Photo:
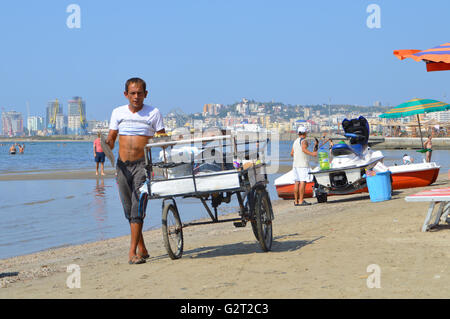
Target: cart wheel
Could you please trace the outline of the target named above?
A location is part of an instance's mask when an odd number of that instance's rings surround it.
[[[320,193],[316,195],[317,201],[319,203],[326,203],[327,201],[327,193]]]
[[[252,212],[250,212],[250,205],[249,203],[249,199],[253,200],[253,198],[255,193],[254,191],[248,194],[248,196],[247,201],[245,205],[248,213],[249,211],[251,214],[253,217],[251,220],[251,225],[254,235],[259,242],[259,240],[257,226],[257,224],[254,211]]]
[[[271,208],[269,195],[265,189],[257,189],[255,195],[255,212],[257,240],[258,240],[263,251],[270,251],[272,244],[272,231]]]
[[[256,219],[255,221],[251,221],[252,230],[256,239],[259,241],[257,226],[257,224]]]
[[[162,218],[162,228],[163,238],[164,244],[170,258],[174,260],[181,258],[183,251],[183,239],[182,224],[177,210],[174,205],[170,204],[166,204],[163,209]]]
[[[314,186],[313,191],[316,197],[318,203],[326,203],[327,201],[327,194],[326,192],[322,192],[314,176]]]

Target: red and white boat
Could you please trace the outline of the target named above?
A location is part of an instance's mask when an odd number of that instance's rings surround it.
[[[393,190],[428,186],[434,183],[438,176],[440,168],[434,161],[430,163],[421,163],[404,165],[392,166],[388,167],[392,174],[392,188]],[[281,176],[275,180],[274,184],[276,188],[278,196],[283,199],[294,199],[294,191],[295,185],[293,172],[292,170]],[[306,183],[305,194],[305,198],[313,197],[313,190],[314,182]],[[351,193],[353,194],[357,193],[368,192],[367,187]]]
[[[439,174],[440,167],[434,162],[429,163],[421,163],[404,165],[394,166],[390,166],[389,169],[391,171],[393,180],[392,187],[394,190],[399,189],[422,187],[427,186],[433,184],[436,180]]]

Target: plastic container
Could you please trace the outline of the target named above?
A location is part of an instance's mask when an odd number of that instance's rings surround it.
[[[328,151],[327,153],[324,148],[320,148],[318,153],[319,165],[321,170],[326,170],[330,169],[329,159],[328,155]]]
[[[377,172],[375,175],[371,176],[368,173],[366,177],[367,186],[369,191],[370,199],[373,202],[377,202],[389,200],[391,199],[391,174],[390,170],[385,172]]]

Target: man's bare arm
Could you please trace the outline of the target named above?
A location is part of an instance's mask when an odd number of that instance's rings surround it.
[[[308,143],[305,139],[302,144],[302,151],[308,155],[313,156],[317,156],[317,151],[311,152],[307,149],[308,145]]]
[[[111,149],[112,151],[113,147],[114,149],[116,138],[117,140],[118,130],[109,130],[109,133],[105,142]]]

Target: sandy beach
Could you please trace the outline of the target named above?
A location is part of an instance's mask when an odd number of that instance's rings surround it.
[[[127,260],[129,236],[97,242],[43,251],[38,253],[0,260],[0,298],[209,298],[429,298],[447,298],[450,284],[450,254],[447,249],[450,238],[450,226],[444,223],[435,230],[424,233],[420,231],[429,204],[405,202],[404,197],[424,189],[450,187],[447,172],[442,172],[435,184],[428,187],[395,191],[391,200],[377,203],[371,202],[368,194],[330,197],[327,204],[316,204],[306,207],[294,207],[293,202],[272,198],[275,216],[273,224],[274,238],[272,252],[262,252],[254,237],[250,226],[236,229],[231,222],[184,228],[184,254],[180,260],[171,260],[166,254],[160,229],[144,232],[145,240],[151,256],[147,263],[139,265],[128,265]],[[81,277],[81,288],[68,288],[66,281],[70,274],[66,268],[73,263],[79,266]],[[380,270],[380,288],[368,288],[368,266],[376,264]],[[147,212],[147,218],[160,218],[159,207]]]

